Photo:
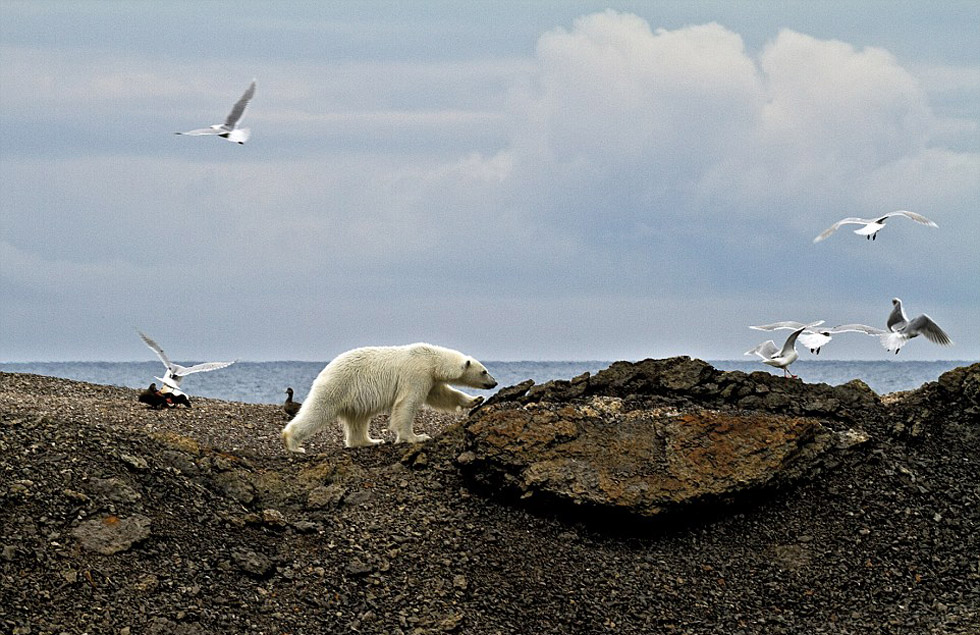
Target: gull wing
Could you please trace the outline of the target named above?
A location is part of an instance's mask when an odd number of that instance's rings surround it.
[[[807,327],[806,325],[794,331],[787,339],[779,352],[780,356],[785,356],[794,350],[797,339],[800,335]],[[814,325],[807,325],[812,326]]]
[[[793,330],[805,326],[805,324],[794,321],[782,321],[764,325],[752,326],[749,327],[750,329],[766,331],[782,330],[786,329]]]
[[[905,313],[902,305],[899,300],[893,307],[886,322],[886,326],[889,331],[895,332],[904,329],[908,323],[908,319]]]
[[[780,351],[772,340],[769,340],[744,353],[746,355],[750,355],[754,354],[757,355],[764,360],[770,359]]]
[[[880,222],[887,218],[894,216],[902,216],[921,224],[933,227],[938,227],[938,225],[933,221],[919,214],[905,210],[899,210],[884,215],[879,221]]]
[[[827,238],[839,229],[842,225],[849,224],[866,224],[874,222],[874,219],[865,219],[854,217],[848,217],[837,222],[825,230],[812,241],[815,243],[819,242]]]
[[[164,378],[156,377],[154,378],[161,382],[161,385],[168,387],[175,390],[179,389],[179,382],[177,381],[171,376],[168,373]]]
[[[229,362],[210,362],[198,364],[193,366],[180,369],[179,375],[184,376],[199,372],[205,372],[227,367],[235,363],[233,360]]]
[[[212,135],[216,135],[221,132],[212,128],[203,128],[184,132],[176,132],[175,135],[197,136]]]
[[[823,320],[818,321],[807,324],[800,323],[795,321],[782,321],[764,325],[754,326],[750,326],[751,329],[768,331],[779,330],[795,330],[801,328],[809,328],[818,326],[824,324]]]
[[[906,335],[910,337],[920,334],[924,336],[929,340],[934,343],[945,346],[953,344],[947,334],[926,314],[922,314],[912,319],[903,330]]]
[[[229,129],[234,129],[238,122],[244,114],[246,108],[254,95],[256,87],[256,81],[253,79],[250,85],[239,100],[235,104],[232,110],[227,117],[225,121],[224,126]]]
[[[887,333],[885,330],[861,324],[845,324],[836,326],[828,330],[829,332],[834,333],[859,332],[869,335],[881,335]]]
[[[175,369],[175,365],[171,362],[161,347],[156,342],[140,331],[137,331],[140,337],[149,348],[154,351],[167,368],[168,370],[172,371]]]
[[[164,378],[156,377],[154,379],[160,380],[163,385],[160,391],[165,393],[169,392],[175,395],[185,395],[186,393],[181,390],[178,382],[172,379],[169,376]],[[168,390],[163,389],[164,386]]]

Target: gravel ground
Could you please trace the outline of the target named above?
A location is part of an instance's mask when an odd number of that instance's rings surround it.
[[[462,437],[457,418],[423,411],[415,427],[436,437],[428,444],[343,450],[338,429],[316,437],[305,457],[287,457],[277,437],[286,417],[276,407],[197,399],[191,409],[152,411],[137,402],[137,391],[37,376],[0,373],[0,631],[17,635],[41,633],[195,634],[204,633],[711,633],[876,633],[977,635],[980,631],[980,438],[976,423],[934,426],[911,443],[882,434],[830,474],[742,506],[722,509],[709,517],[667,519],[656,523],[612,526],[595,517],[554,517],[529,505],[509,505],[470,490],[453,463]]]

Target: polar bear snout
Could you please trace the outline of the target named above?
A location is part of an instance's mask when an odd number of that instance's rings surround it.
[[[478,380],[473,387],[477,387],[485,389],[491,389],[497,386],[497,382],[484,367],[478,376]]]

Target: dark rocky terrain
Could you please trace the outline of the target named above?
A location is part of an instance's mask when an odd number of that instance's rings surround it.
[[[880,397],[858,382],[835,388],[757,373],[722,373],[697,360],[681,358],[616,365],[590,378],[507,389],[466,418],[423,412],[415,428],[435,436],[428,444],[343,450],[336,428],[314,439],[307,457],[287,457],[277,438],[286,416],[276,407],[196,399],[192,409],[151,411],[137,401],[138,391],[28,375],[0,374],[0,633],[31,633],[270,633],[826,633],[977,634],[980,625],[980,364],[954,370],[917,391]],[[856,433],[862,440],[845,448],[821,446],[816,459],[797,470],[795,445],[766,463],[785,478],[749,481],[701,504],[644,515],[605,500],[586,503],[513,486],[540,457],[528,457],[526,445],[499,444],[507,454],[497,454],[485,431],[522,412],[549,413],[548,426],[571,431],[540,441],[538,423],[520,424],[550,461],[584,438],[610,419],[581,409],[599,398],[627,413],[659,412],[704,426],[707,447],[731,441],[724,430],[752,431],[749,421],[803,421],[809,431],[788,441]],[[677,445],[689,457],[700,435]],[[726,481],[739,485],[727,462]]]

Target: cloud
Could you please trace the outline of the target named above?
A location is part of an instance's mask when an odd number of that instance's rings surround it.
[[[343,350],[345,344],[430,338],[492,357],[592,357],[690,352],[711,357],[737,356],[754,343],[731,333],[733,323],[819,318],[879,322],[880,300],[898,295],[934,314],[933,306],[975,307],[980,266],[973,254],[980,223],[973,208],[980,197],[980,152],[957,133],[977,129],[969,110],[939,116],[930,99],[973,94],[976,70],[906,69],[886,50],[780,30],[760,50],[748,50],[741,35],[717,23],[658,30],[636,15],[604,11],[542,33],[529,59],[334,61],[273,59],[242,70],[242,80],[229,77],[226,59],[208,59],[192,67],[180,61],[77,52],[74,56],[4,46],[0,68],[4,199],[3,284],[27,293],[34,270],[52,273],[37,289],[54,297],[80,279],[127,299],[116,303],[128,323],[160,310],[139,283],[147,275],[176,283],[166,298],[169,311],[229,325],[219,337],[263,343],[279,328],[300,334],[301,350]],[[811,237],[843,215],[869,215],[904,207],[936,218],[940,231],[895,223],[873,248],[845,233],[815,247]],[[247,117],[254,137],[244,146],[171,136],[182,122],[195,127],[219,120],[252,74],[260,89]],[[57,310],[106,319],[102,308],[72,288]],[[321,358],[319,354],[284,351],[277,356]]]
[[[569,198],[601,203],[586,192],[595,191],[612,206],[630,205],[633,220],[644,218],[639,208],[647,205],[651,216],[710,215],[710,208],[752,214],[762,205],[799,200],[819,189],[828,200],[851,198],[870,174],[888,164],[924,152],[937,123],[918,80],[881,49],[857,50],[846,43],[821,40],[785,29],[755,58],[749,55],[738,35],[716,24],[653,32],[639,17],[609,11],[578,19],[570,31],[559,29],[542,35],[537,48],[537,71],[528,90],[515,99],[515,164],[524,167],[532,180],[550,180],[554,189],[575,191]],[[565,197],[552,191],[544,198],[564,202]]]
[[[573,198],[604,206],[609,214],[620,207],[658,207],[674,211],[693,185],[716,162],[742,144],[752,129],[762,98],[760,80],[753,64],[744,54],[741,38],[715,24],[652,33],[646,22],[635,16],[608,12],[578,18],[570,32],[560,28],[541,36],[537,49],[537,70],[526,93],[515,96],[512,107],[515,117],[513,147],[519,164],[533,182],[547,181]],[[567,212],[565,197],[553,198],[550,190],[539,204],[554,200]]]
[[[674,298],[677,307],[688,297],[718,307],[717,317],[698,315],[699,323],[726,330],[734,311],[772,312],[775,320],[794,312],[799,295],[821,300],[811,311],[827,317],[839,305],[868,304],[867,321],[878,323],[875,299],[904,291],[934,303],[960,304],[976,297],[971,281],[980,275],[971,242],[962,237],[980,230],[969,203],[980,197],[980,154],[942,147],[950,123],[934,113],[922,82],[882,48],[863,48],[783,29],[757,55],[746,51],[738,35],[717,24],[654,31],[637,16],[608,11],[577,19],[571,29],[554,29],[539,38],[532,75],[512,90],[509,103],[510,141],[500,153],[468,158],[468,163],[507,164],[499,185],[482,189],[471,205],[499,216],[503,209],[509,222],[488,229],[500,257],[522,260],[525,280],[510,283],[544,298],[556,292],[626,305],[632,295]],[[870,250],[841,236],[835,245],[810,246],[811,237],[843,215],[872,215],[897,209],[917,209],[938,219],[943,233],[897,225],[890,238],[906,245],[916,231],[918,250]],[[431,205],[445,199],[448,193],[430,186]],[[531,255],[507,245],[534,245]],[[549,280],[547,292],[527,280]]]

